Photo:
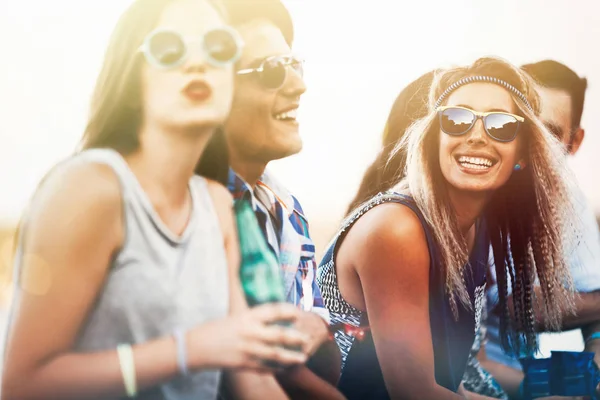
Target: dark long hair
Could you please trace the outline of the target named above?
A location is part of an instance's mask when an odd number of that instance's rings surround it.
[[[123,154],[127,154],[136,150],[139,145],[138,132],[142,116],[141,69],[143,59],[137,50],[147,35],[156,25],[165,7],[175,0],[135,0],[122,15],[113,31],[105,55],[104,62],[93,93],[88,122],[81,143],[81,149],[100,148],[111,148]],[[219,0],[206,0],[222,15],[224,20],[228,20],[226,10]]]
[[[224,128],[220,127],[213,135],[207,145],[203,153],[195,170],[195,173],[218,182],[226,186],[228,181],[229,171],[229,154],[225,135]]]
[[[392,152],[411,124],[427,114],[427,101],[430,87],[435,71],[430,71],[412,82],[402,90],[395,100],[388,117],[382,140],[382,147],[376,158],[366,171],[363,177],[359,188],[347,211],[347,215],[358,206],[378,193],[392,187],[403,177],[406,160],[406,155],[405,151],[400,151],[391,156]]]

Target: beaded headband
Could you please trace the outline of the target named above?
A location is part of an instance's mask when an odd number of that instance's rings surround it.
[[[463,78],[449,86],[440,96],[435,104],[435,109],[441,106],[442,102],[448,97],[448,95],[458,88],[464,85],[471,83],[478,82],[491,83],[496,84],[503,87],[511,92],[517,96],[527,107],[527,108],[533,112],[533,108],[532,108],[524,94],[517,89],[513,86],[506,82],[500,79],[488,76],[473,76],[469,77]]]

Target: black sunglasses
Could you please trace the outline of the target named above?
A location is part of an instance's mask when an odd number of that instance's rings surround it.
[[[263,60],[258,67],[253,68],[242,69],[236,72],[239,75],[243,75],[256,74],[260,83],[267,89],[279,89],[284,84],[287,77],[287,71],[290,66],[301,78],[303,75],[303,61],[293,56],[272,56]]]
[[[458,106],[444,106],[438,108],[439,118],[441,130],[448,135],[459,136],[467,133],[475,124],[478,119],[482,119],[486,133],[494,140],[502,142],[509,142],[515,139],[519,128],[520,123],[525,121],[523,117],[508,113],[499,111],[485,112],[479,112]]]

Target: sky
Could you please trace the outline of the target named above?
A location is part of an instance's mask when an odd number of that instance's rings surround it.
[[[385,120],[394,99],[406,84],[434,68],[470,63],[480,56],[493,55],[502,57],[517,65],[549,58],[564,62],[590,81],[582,124],[587,132],[581,151],[570,161],[574,172],[594,208],[600,212],[600,187],[597,176],[596,155],[600,149],[600,119],[594,117],[600,109],[600,56],[597,43],[600,38],[600,3],[593,0],[438,0],[434,1],[356,0],[286,0],[296,26],[295,51],[306,60],[306,82],[308,89],[302,100],[299,117],[305,146],[301,154],[271,164],[270,168],[300,199],[310,221],[315,240],[320,247],[333,231],[356,190],[365,169],[377,153]],[[84,127],[91,93],[111,30],[129,1],[20,0],[0,2],[0,129],[0,222],[15,223],[38,182],[52,165],[74,151]]]
[[[403,87],[423,73],[437,67],[465,64],[485,55],[498,55],[516,64],[551,58],[562,61],[590,80],[583,120],[587,135],[581,150],[571,163],[583,189],[596,209],[600,209],[600,186],[594,181],[594,156],[600,148],[600,120],[593,118],[594,110],[600,109],[600,59],[596,42],[600,37],[600,5],[593,1],[541,0],[506,0],[502,2],[470,0],[403,2],[387,0],[287,0],[297,30],[294,50],[306,60],[306,81],[308,89],[302,100],[299,117],[305,146],[301,154],[271,164],[270,168],[300,199],[313,225],[336,223],[356,190],[362,174],[377,152],[384,123],[393,101]],[[44,173],[55,163],[70,154],[77,144],[85,124],[90,96],[110,33],[119,15],[130,1],[105,0],[101,2],[21,0],[0,2],[0,43],[8,62],[0,63],[0,166],[0,221],[15,221]]]

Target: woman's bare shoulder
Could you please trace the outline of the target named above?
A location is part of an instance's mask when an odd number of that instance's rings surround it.
[[[58,165],[48,173],[36,191],[24,217],[25,227],[32,228],[39,235],[45,236],[53,232],[58,235],[61,229],[82,231],[86,229],[97,229],[101,226],[107,227],[120,225],[120,220],[122,216],[122,197],[120,184],[118,178],[110,166],[103,164],[73,159]],[[119,241],[118,237],[114,238]]]
[[[391,261],[396,265],[422,264],[429,263],[429,251],[424,229],[420,219],[408,206],[397,203],[386,203],[375,207],[362,216],[350,230],[344,241],[344,248],[350,252],[356,268],[374,263],[382,264]]]

